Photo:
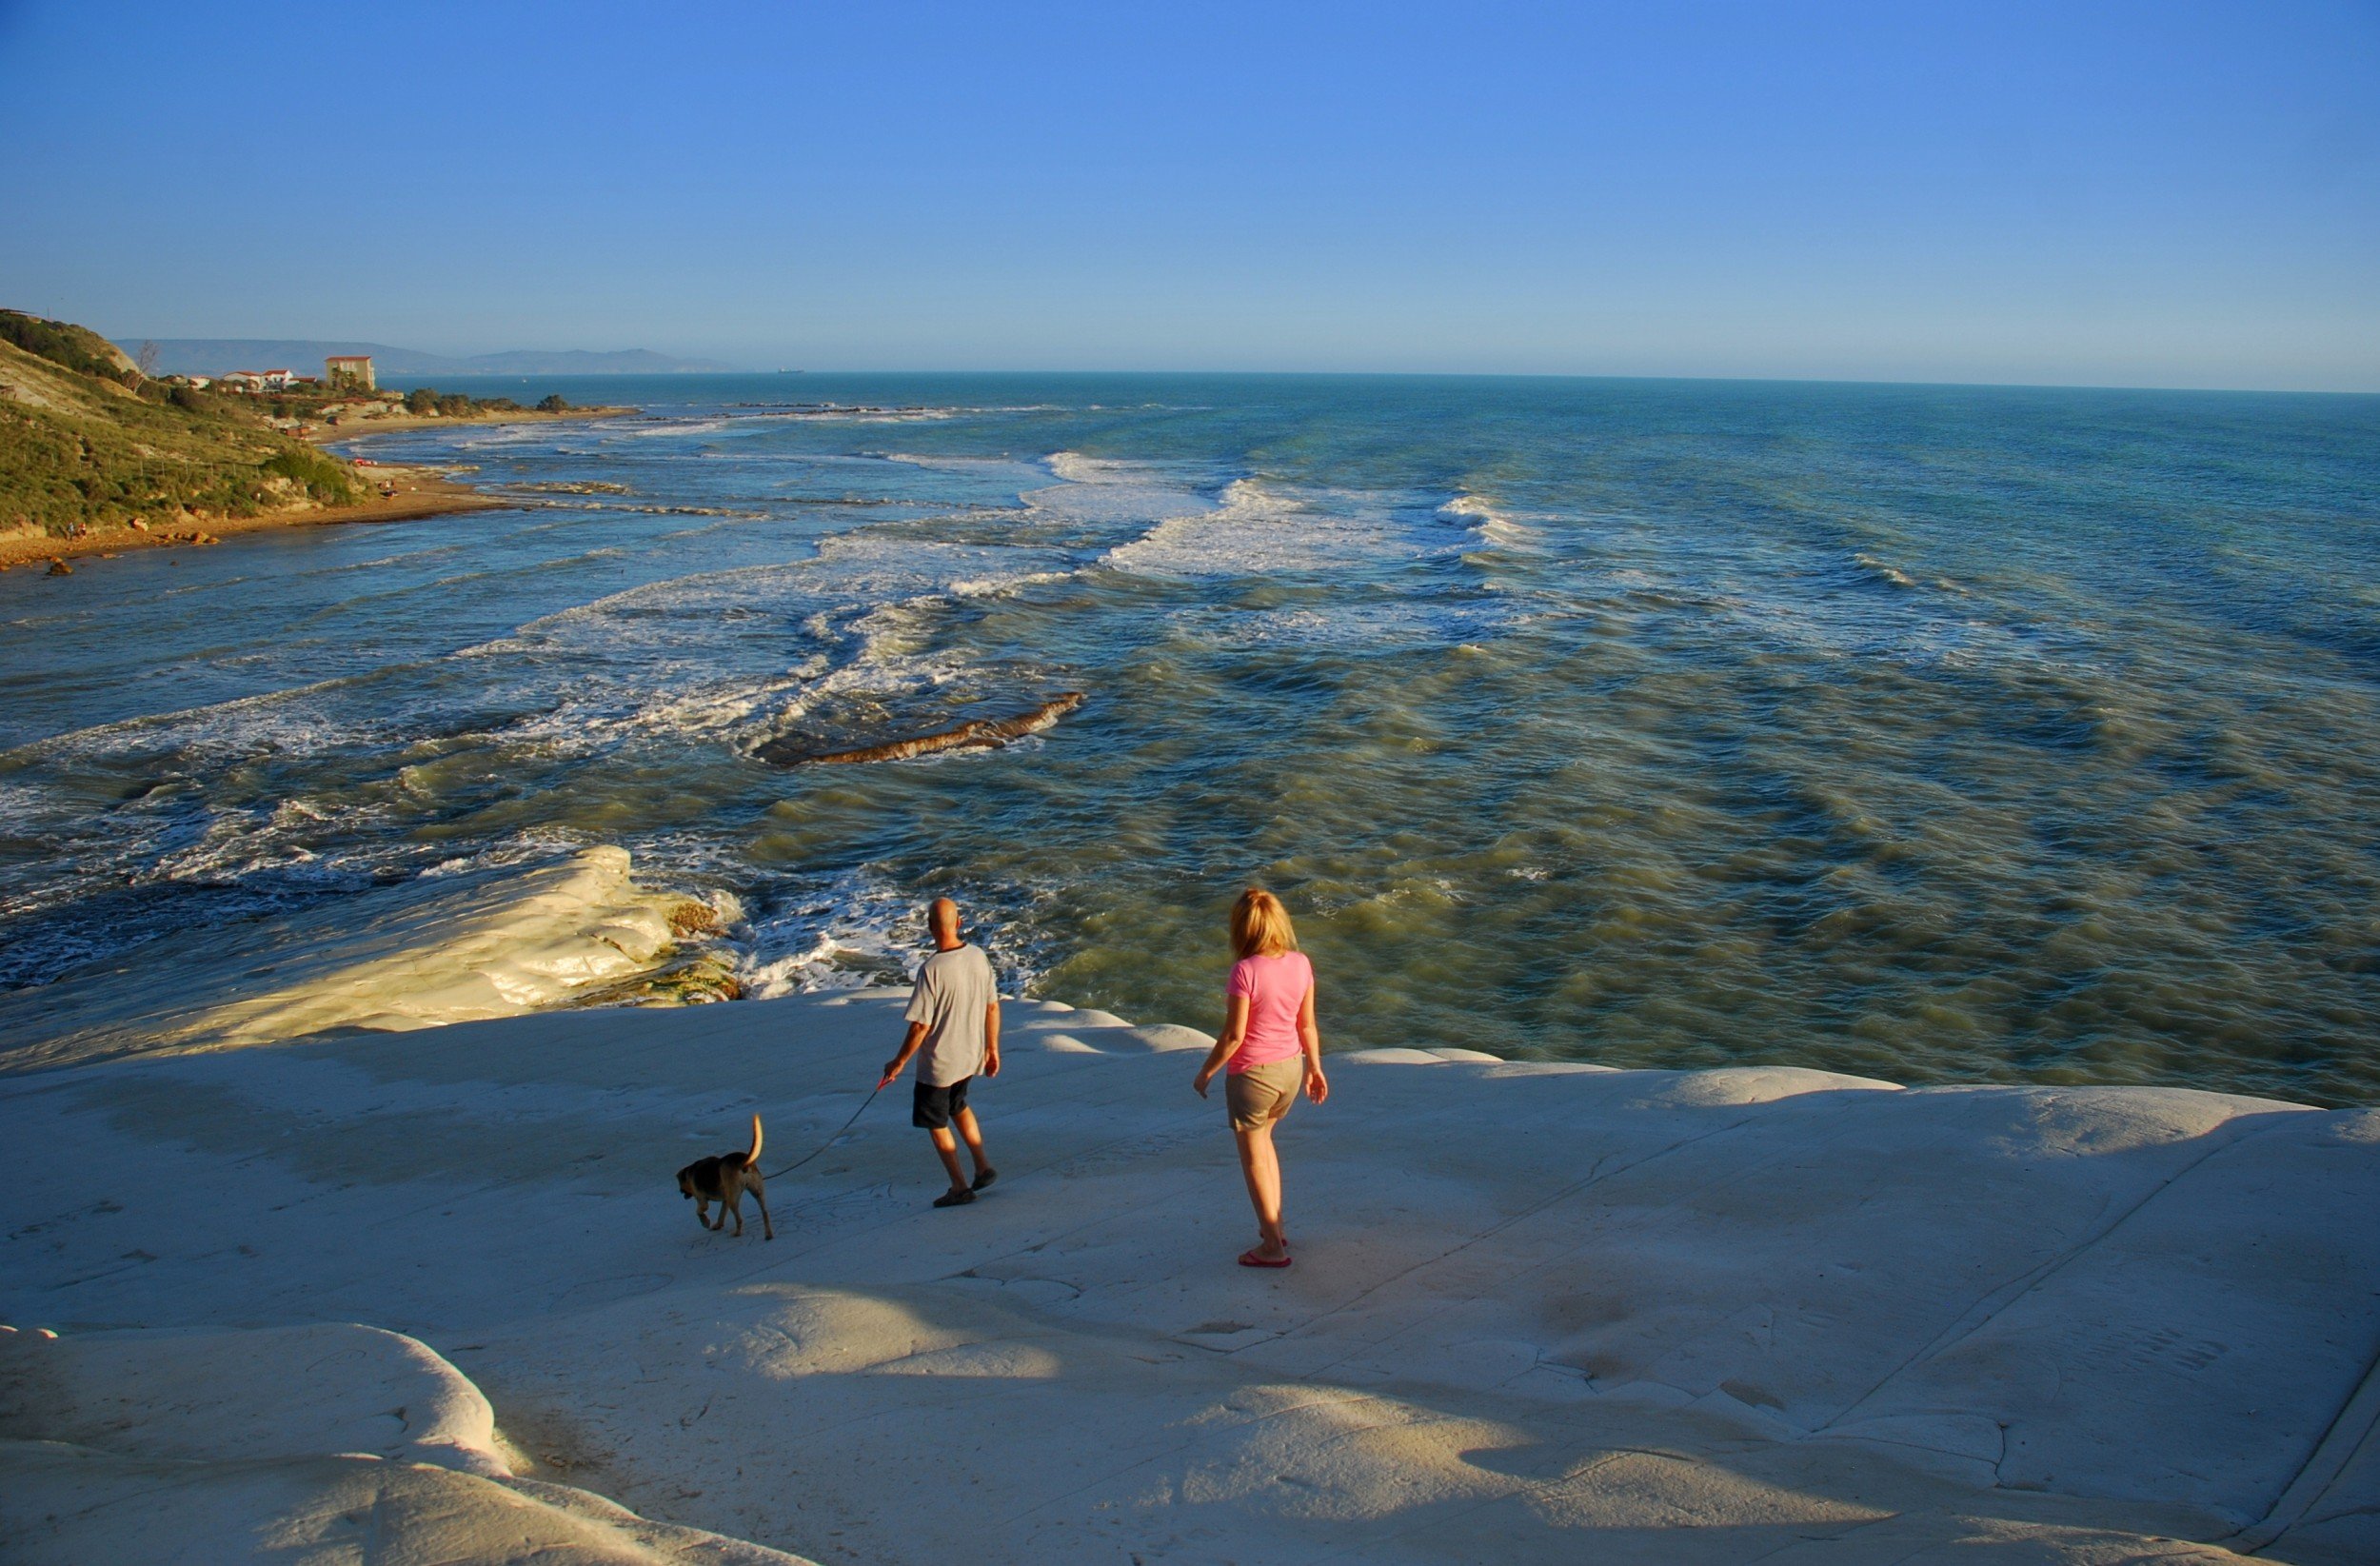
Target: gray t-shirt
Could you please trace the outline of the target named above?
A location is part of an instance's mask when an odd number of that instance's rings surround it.
[[[907,1021],[927,1023],[928,1032],[918,1060],[919,1080],[928,1086],[950,1086],[980,1072],[984,1062],[986,1013],[997,999],[996,980],[987,957],[971,943],[936,953],[922,965],[905,1016]]]

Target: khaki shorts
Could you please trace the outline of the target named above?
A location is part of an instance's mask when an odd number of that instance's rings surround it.
[[[1270,1125],[1284,1117],[1296,1100],[1303,1080],[1304,1059],[1301,1055],[1259,1065],[1227,1076],[1226,1105],[1234,1130],[1252,1130]]]

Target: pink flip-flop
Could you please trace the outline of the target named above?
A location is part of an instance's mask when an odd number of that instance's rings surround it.
[[[1276,1259],[1263,1258],[1259,1250],[1253,1248],[1238,1258],[1240,1265],[1257,1268],[1278,1269],[1286,1268],[1292,1265],[1292,1258],[1285,1256]]]

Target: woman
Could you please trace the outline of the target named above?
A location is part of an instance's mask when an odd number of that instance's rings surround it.
[[[1281,1220],[1281,1182],[1272,1128],[1288,1111],[1299,1088],[1318,1105],[1327,1099],[1328,1084],[1322,1069],[1311,962],[1298,949],[1289,914],[1275,895],[1253,887],[1238,900],[1230,922],[1236,961],[1227,986],[1227,1015],[1224,1028],[1193,1083],[1203,1099],[1216,1073],[1228,1067],[1226,1102],[1249,1195],[1259,1223],[1260,1244],[1238,1258],[1244,1267],[1285,1268],[1292,1263]]]

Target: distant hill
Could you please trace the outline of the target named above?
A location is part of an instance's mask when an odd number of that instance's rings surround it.
[[[568,375],[731,372],[736,367],[707,361],[678,358],[641,349],[604,352],[515,350],[469,357],[439,355],[372,343],[299,340],[125,338],[116,341],[127,353],[137,352],[145,343],[153,343],[158,351],[157,374],[215,376],[236,370],[285,367],[318,376],[327,356],[369,354],[379,378],[399,380],[470,375]]]
[[[241,517],[354,499],[360,490],[350,466],[270,428],[245,401],[151,382],[103,338],[84,327],[0,309],[0,543],[72,535],[80,530],[128,528],[135,517],[163,527],[220,517]]]

